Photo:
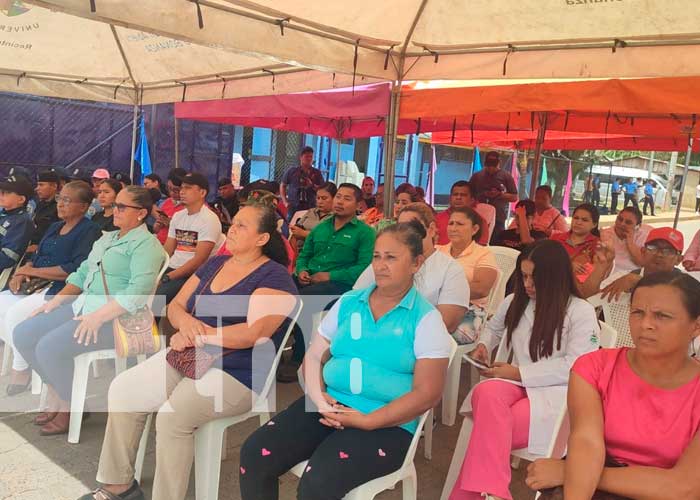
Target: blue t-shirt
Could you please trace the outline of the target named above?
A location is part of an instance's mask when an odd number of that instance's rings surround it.
[[[629,182],[624,184],[624,188],[625,190],[628,195],[633,195],[637,193],[637,186],[636,182]]]
[[[333,306],[320,325],[318,333],[329,341],[331,357],[323,368],[323,377],[329,394],[343,404],[366,414],[379,409],[411,391],[416,360],[426,358],[449,358],[453,343],[438,311],[413,287],[394,308],[375,321],[369,305],[369,298],[376,285],[367,288],[347,292]],[[399,425],[410,433],[415,433],[418,419]]]
[[[213,278],[231,256],[223,255],[210,258],[195,274],[201,281],[187,303],[187,311],[211,327],[236,325],[247,321],[249,303],[251,294],[259,288],[266,288],[282,291],[296,296],[298,292],[290,275],[285,267],[272,260],[267,261],[230,288],[214,294],[209,286]],[[235,378],[247,387],[259,393],[269,372],[275,354],[279,347],[291,320],[284,321],[271,338],[274,345],[274,351],[265,347],[267,343],[255,348],[256,363],[253,365],[254,348],[236,349],[222,357],[220,365],[216,366]],[[220,347],[207,345],[205,349],[213,354],[221,353]],[[196,302],[198,295],[204,295]]]
[[[616,181],[612,183],[612,192],[615,193],[619,194],[621,192],[621,188],[620,184]]]
[[[58,266],[68,274],[75,272],[87,257],[92,249],[94,242],[102,236],[102,232],[98,226],[86,218],[83,219],[65,235],[60,235],[60,230],[66,224],[62,220],[54,223],[48,228],[44,236],[39,243],[37,250],[32,259],[32,263],[35,268],[42,268]],[[54,281],[52,285],[47,291],[47,295],[53,295],[59,292],[65,285],[65,281]]]
[[[644,187],[644,191],[645,195],[653,196],[654,192],[653,190],[653,186],[650,184],[646,184]]]

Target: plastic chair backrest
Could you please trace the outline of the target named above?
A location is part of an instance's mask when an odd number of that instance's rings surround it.
[[[501,269],[497,269],[498,275],[496,281],[491,290],[488,297],[486,312],[488,317],[494,314],[498,307],[503,301],[505,297],[505,292],[509,276],[506,276]]]
[[[615,329],[611,326],[604,322],[600,322],[601,333],[600,334],[600,348],[615,348],[617,345],[617,341],[618,335]]]
[[[427,411],[420,417],[418,425],[406,455],[401,470],[409,466],[414,460],[423,427],[424,427],[426,420],[432,409]],[[451,346],[451,350],[446,376],[449,376],[449,365],[454,362],[461,362],[461,359],[457,359],[455,355],[457,351],[458,346],[455,340],[450,336]],[[429,426],[434,423],[429,422]]]
[[[151,308],[153,304],[155,297],[155,291],[159,284],[169,265],[170,260],[170,256],[167,252],[163,251],[164,256],[164,260],[156,279],[154,288],[149,298],[148,303],[149,308]]]
[[[617,347],[635,347],[629,329],[630,301],[631,295],[628,293],[623,293],[619,301],[609,302],[598,294],[587,300],[596,307],[601,307],[603,312],[605,322],[611,326],[617,333]]]
[[[262,400],[267,399],[273,383],[275,382],[277,369],[285,346],[291,335],[294,327],[297,322],[303,307],[303,302],[301,298],[298,298],[298,303],[293,317],[285,333],[280,345],[280,348],[278,349],[264,385],[257,398],[257,399]]]
[[[503,278],[507,284],[507,282],[515,269],[518,256],[521,254],[516,250],[510,248],[497,246],[490,246],[489,248],[494,255],[497,265],[503,274]]]

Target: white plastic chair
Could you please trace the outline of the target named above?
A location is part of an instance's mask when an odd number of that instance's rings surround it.
[[[498,246],[488,246],[494,256],[499,269],[500,269],[504,276],[503,293],[505,296],[505,287],[510,277],[515,269],[520,252],[511,248]]]
[[[220,465],[222,458],[222,451],[225,447],[225,432],[228,427],[258,416],[262,427],[268,422],[273,408],[275,394],[272,390],[283,349],[291,334],[303,307],[303,301],[299,299],[295,314],[286,331],[275,356],[264,386],[255,401],[251,410],[247,413],[231,417],[226,417],[210,421],[199,428],[194,432],[195,450],[195,492],[197,500],[212,500],[218,498],[218,494],[220,475]],[[135,466],[135,479],[140,482],[144,459],[153,414],[149,414],[140,443]]]
[[[428,446],[428,439],[432,439],[432,423],[433,409],[429,409],[420,417],[417,428],[412,440],[401,468],[392,473],[372,480],[353,489],[345,495],[344,500],[371,500],[380,493],[388,489],[393,489],[398,482],[402,482],[403,500],[417,500],[417,475],[414,463],[415,455],[421,435],[421,431],[425,431],[426,446]],[[308,464],[308,459],[294,466],[289,472],[300,478],[303,474]],[[449,363],[456,362],[457,345],[452,338],[452,346]],[[428,420],[428,427],[424,426]]]
[[[618,301],[608,302],[607,298],[603,299],[599,294],[592,296],[588,300],[594,307],[602,309],[605,320],[617,333],[617,347],[635,347],[630,332],[629,324],[630,304],[631,295],[625,292]]]
[[[442,424],[450,426],[454,425],[456,418],[461,371],[461,367],[463,358],[467,353],[475,348],[475,343],[470,343],[457,346],[456,359],[460,361],[451,363],[446,382],[443,394],[442,411]],[[489,318],[504,299],[505,288],[508,278],[500,269],[497,269],[498,274],[497,279],[489,294],[486,311]],[[469,371],[469,384],[471,388],[471,368]]]
[[[9,373],[12,350],[12,342],[11,335],[7,334],[5,337],[0,339],[4,342],[2,365],[0,369],[0,376],[4,376]],[[6,287],[11,275],[17,266],[6,268],[0,273],[0,292]],[[5,333],[4,328],[0,328],[0,333]]]
[[[114,359],[115,363],[115,376],[127,369],[127,359],[118,357],[116,353],[115,349],[105,349],[83,353],[74,358],[74,372],[72,384],[70,418],[68,437],[68,442],[76,445],[79,441],[85,403],[90,366],[95,362],[99,360],[110,359]],[[157,276],[155,284],[159,283],[169,264],[170,258],[168,254],[164,251],[164,262]],[[137,363],[144,362],[148,356],[140,354],[137,358]],[[148,305],[151,308],[154,297],[153,295],[149,298]],[[165,349],[165,342],[161,342],[161,349]],[[42,394],[42,407],[44,398]]]
[[[520,459],[531,461],[542,458],[564,457],[569,431],[569,423],[565,402],[558,417],[554,432],[545,455],[535,455],[528,452],[527,448],[512,450],[511,455],[512,459],[511,463],[514,468],[518,467]],[[470,413],[465,415],[449,468],[441,496],[441,500],[448,500],[449,496],[461,470],[465,453],[468,446],[473,426],[473,417]],[[617,333],[611,326],[601,322],[600,343],[601,348],[612,348],[616,346],[617,338]],[[506,345],[506,336],[504,335],[499,346],[496,356],[495,361],[507,361],[511,351]]]

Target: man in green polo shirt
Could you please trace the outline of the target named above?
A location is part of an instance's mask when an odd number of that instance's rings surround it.
[[[309,234],[297,259],[294,279],[301,295],[339,296],[350,290],[361,273],[371,263],[376,235],[374,230],[356,217],[357,207],[362,198],[362,191],[355,184],[345,183],[339,186],[333,204],[333,215],[321,221]],[[294,335],[295,341],[292,361],[279,367],[278,382],[291,382],[297,379],[296,372],[303,359],[305,348],[304,336],[299,328],[295,328]]]

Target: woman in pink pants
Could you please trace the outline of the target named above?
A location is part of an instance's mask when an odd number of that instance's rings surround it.
[[[491,352],[500,344],[512,351],[512,363],[497,362],[481,374],[491,379],[478,384],[468,398],[467,408],[473,414],[473,428],[459,477],[450,496],[450,500],[476,500],[485,497],[510,500],[510,454],[512,449],[527,447],[532,454],[544,454],[553,433],[557,417],[565,400],[569,369],[579,356],[598,348],[599,328],[594,309],[578,293],[567,252],[559,242],[543,240],[526,247],[518,259],[514,293],[506,298],[486,327],[475,350],[469,355],[490,366]]]

